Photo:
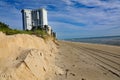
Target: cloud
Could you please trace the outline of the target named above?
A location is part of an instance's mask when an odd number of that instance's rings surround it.
[[[61,0],[64,2],[68,5],[73,5],[73,2],[70,0]]]
[[[0,21],[7,23],[8,25],[10,25],[12,28],[22,29],[20,28],[22,26],[20,22],[21,22],[21,16],[19,16],[21,14],[20,11],[10,4],[6,2],[3,1],[0,1],[0,10],[1,12],[0,12]],[[20,24],[18,25],[18,24]],[[20,25],[20,26],[19,26]]]
[[[119,0],[72,0],[82,4],[89,6],[97,6],[103,8],[120,8],[120,4],[119,6],[120,2]]]

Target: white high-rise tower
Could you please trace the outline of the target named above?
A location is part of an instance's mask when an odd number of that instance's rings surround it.
[[[28,9],[24,9],[20,12],[22,12],[23,24],[23,29],[26,30],[31,30],[33,28],[39,28],[37,27],[45,28],[43,27],[48,26],[47,12],[48,11],[43,8],[39,9],[32,10]]]
[[[32,28],[32,21],[31,10],[27,9],[25,9],[21,11],[22,13],[23,25],[23,29],[26,30],[31,30]]]

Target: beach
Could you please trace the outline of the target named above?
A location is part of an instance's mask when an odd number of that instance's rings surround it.
[[[120,47],[118,46],[105,45],[101,44],[85,43],[76,42],[53,40],[51,37],[46,40],[43,39],[34,35],[21,34],[11,35],[5,35],[5,34],[1,32],[0,35],[0,80],[120,80]]]
[[[54,78],[54,80],[120,80],[120,47],[116,46],[104,45],[98,44],[82,43],[76,42],[58,41],[58,47],[57,47],[59,51],[55,58],[55,65],[56,65],[61,68],[64,72],[64,74],[56,74]]]

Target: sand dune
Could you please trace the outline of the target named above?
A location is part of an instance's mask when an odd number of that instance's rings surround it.
[[[120,47],[112,46],[111,46],[96,44],[79,43],[71,42],[59,41],[59,51],[57,55],[56,56],[56,65],[63,69],[65,72],[65,74],[63,75],[60,74],[56,76],[54,80],[120,80]]]
[[[55,53],[57,53],[57,49],[55,43],[50,39],[46,40],[46,41],[41,38],[37,37],[34,35],[21,34],[13,35],[8,36],[4,34],[1,31],[0,36],[0,80],[48,80],[52,79],[54,75],[52,74],[57,73],[62,73],[62,70],[58,67],[55,64]]]

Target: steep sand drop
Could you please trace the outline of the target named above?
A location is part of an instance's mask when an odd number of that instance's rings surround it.
[[[63,72],[59,67],[55,66],[55,62],[54,61],[55,57],[55,53],[57,53],[57,49],[55,44],[52,40],[52,39],[46,41],[41,38],[34,36],[36,35],[19,34],[15,35],[11,35],[7,36],[1,32],[0,33],[0,80],[52,80],[52,77],[53,79],[55,73],[60,74],[58,73],[63,74]]]

